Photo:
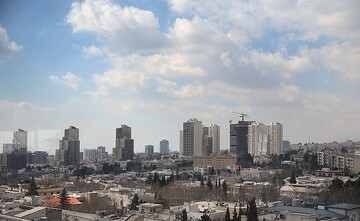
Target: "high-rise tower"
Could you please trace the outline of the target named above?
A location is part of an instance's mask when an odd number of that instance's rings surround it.
[[[169,141],[165,139],[164,139],[160,141],[160,154],[168,154],[169,152]]]
[[[80,160],[80,146],[79,133],[79,129],[73,126],[71,126],[67,129],[65,129],[65,134],[63,138],[59,142],[59,148],[56,152],[56,161],[57,161],[59,165],[69,166],[70,165],[75,166],[79,166]]]
[[[26,161],[27,147],[27,131],[21,130],[23,129],[18,129],[18,131],[14,132],[13,137],[13,142],[9,144],[3,144],[3,160],[2,164],[7,167],[8,171],[16,171],[20,169],[25,168],[27,163]]]
[[[131,137],[131,127],[130,127],[126,125],[121,125],[121,128],[116,128],[115,148],[113,148],[113,157],[117,160],[132,160],[134,156],[134,141]]]
[[[215,124],[211,124],[208,128],[208,136],[212,138],[212,154],[215,154],[220,153],[220,126],[219,126]]]
[[[193,118],[183,123],[183,129],[180,133],[180,149],[181,153],[180,154],[184,156],[199,156],[203,154],[202,139],[203,130],[202,126],[202,122],[197,120],[198,119]]]
[[[282,124],[278,123],[273,123],[266,125],[259,123],[253,123],[247,127],[249,128],[248,132],[248,144],[249,148],[248,152],[253,156],[268,156],[272,154],[278,154],[278,155],[282,153],[283,145],[282,141],[283,137],[283,129]]]
[[[235,154],[239,157],[243,156],[248,153],[248,125],[249,125],[254,122],[252,121],[238,121],[238,123],[236,124],[230,124],[230,153]]]

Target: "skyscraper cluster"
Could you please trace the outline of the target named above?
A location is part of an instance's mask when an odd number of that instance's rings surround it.
[[[197,120],[196,118],[193,118],[183,123],[183,130],[180,131],[180,154],[184,156],[201,156],[219,153],[220,147],[220,127],[215,124],[210,124],[212,125],[206,127],[202,125],[202,121]]]

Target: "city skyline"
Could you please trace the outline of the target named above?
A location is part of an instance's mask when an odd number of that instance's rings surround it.
[[[360,60],[359,2],[354,0],[338,1],[328,1],[325,6],[321,1],[231,1],[227,2],[178,0],[130,1],[43,1],[15,1],[0,2],[0,131],[15,131],[19,128],[32,132],[38,128],[63,130],[72,124],[80,129],[81,149],[105,146],[110,151],[114,146],[114,130],[123,124],[131,125],[136,151],[141,153],[146,144],[154,144],[157,151],[160,140],[167,139],[172,150],[179,150],[179,131],[186,119],[197,118],[205,125],[216,124],[220,127],[220,149],[229,149],[229,121],[237,122],[240,118],[234,112],[246,111],[250,116],[246,119],[264,123],[281,122],[284,126],[284,139],[288,139],[293,143],[304,142],[325,142],[350,140],[359,140],[360,123],[360,77],[358,73]]]

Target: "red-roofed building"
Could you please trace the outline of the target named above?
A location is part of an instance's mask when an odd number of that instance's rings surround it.
[[[55,198],[49,199],[47,199],[43,200],[43,202],[46,206],[51,207],[59,207],[61,206],[60,199],[61,198],[56,197]],[[67,200],[69,205],[82,205],[82,204],[77,198],[73,197],[68,197]]]

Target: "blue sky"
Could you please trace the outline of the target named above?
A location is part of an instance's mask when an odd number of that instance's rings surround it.
[[[219,1],[164,0],[114,1],[18,1],[0,1],[0,131],[11,131],[21,128],[29,131],[39,127],[43,129],[64,129],[71,125],[79,127],[82,148],[94,148],[100,145],[106,146],[110,152],[114,144],[115,128],[127,124],[133,128],[136,151],[144,151],[145,144],[154,144],[157,151],[160,140],[167,138],[175,151],[179,146],[179,132],[183,122],[194,117],[203,121],[204,126],[213,123],[221,125],[221,149],[229,147],[229,120],[239,119],[233,112],[247,111],[252,119],[263,123],[278,122],[284,124],[284,137],[295,143],[308,141],[309,133],[313,142],[324,142],[350,139],[359,141],[360,121],[360,13],[360,4],[357,0],[335,1],[309,1],[267,0],[245,1],[241,0]],[[47,147],[52,154],[55,149]]]

